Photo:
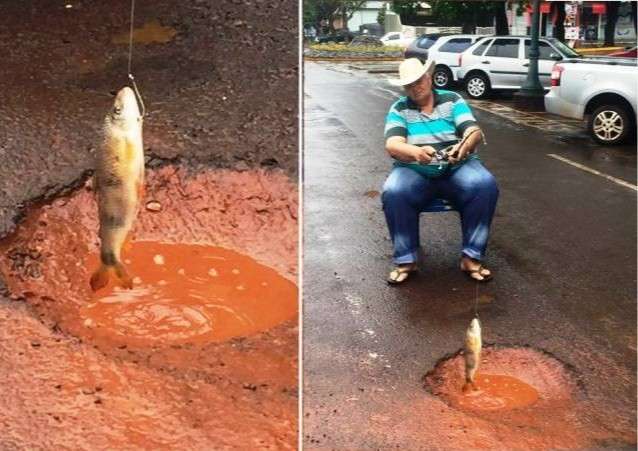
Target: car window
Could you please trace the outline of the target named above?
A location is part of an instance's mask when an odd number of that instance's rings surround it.
[[[456,53],[460,53],[467,49],[471,44],[471,38],[455,38],[451,39],[440,47],[439,51],[444,52]]]
[[[397,40],[399,39],[399,35],[398,34],[395,34],[391,35],[386,39],[391,40]]]
[[[519,43],[519,39],[495,39],[493,45],[490,47],[485,56],[499,57],[512,58],[518,58]]]
[[[472,53],[473,55],[477,55],[478,56],[482,55],[485,50],[487,47],[492,41],[492,40],[487,39],[489,40],[484,40],[481,44],[476,47]]]
[[[539,59],[546,60],[551,60],[550,55],[552,53],[559,53],[550,46],[547,42],[539,41]],[[528,59],[529,57],[529,53],[531,44],[531,40],[525,40],[525,58]]]
[[[428,49],[436,42],[438,38],[437,37],[427,36],[422,36],[417,42],[417,47],[424,49]]]

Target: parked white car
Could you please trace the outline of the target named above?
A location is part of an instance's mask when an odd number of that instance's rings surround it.
[[[458,56],[473,44],[486,36],[463,34],[446,35],[436,34],[424,34],[417,39],[406,49],[405,58],[410,58],[415,57],[424,62],[428,59],[434,60],[436,64],[433,76],[433,81],[436,88],[445,89],[449,88],[457,79],[458,61]]]
[[[385,46],[396,46],[404,48],[408,47],[413,41],[414,41],[415,37],[407,37],[404,33],[400,32],[388,32],[380,38],[380,39]]]
[[[481,40],[470,47],[459,56],[458,78],[463,81],[467,93],[470,97],[475,99],[487,97],[494,90],[519,90],[526,80],[529,64],[529,53],[531,42],[530,36],[498,36]],[[551,71],[554,64],[558,61],[571,58],[582,58],[582,56],[555,38],[539,38],[539,56],[538,65],[539,77],[542,87],[549,89]]]
[[[635,59],[608,58],[597,58],[595,59],[575,60],[556,63],[551,74],[551,90],[545,97],[545,107],[547,112],[575,119],[587,119],[587,128],[593,139],[602,144],[620,144],[636,133],[636,118],[638,90],[638,67]]]

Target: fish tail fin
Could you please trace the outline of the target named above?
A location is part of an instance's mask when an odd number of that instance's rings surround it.
[[[109,267],[103,264],[101,264],[99,268],[94,272],[90,279],[90,286],[94,292],[104,287],[108,284],[109,280]]]
[[[117,276],[120,280],[124,288],[131,289],[133,288],[133,281],[125,266],[119,261],[114,265],[115,272]]]

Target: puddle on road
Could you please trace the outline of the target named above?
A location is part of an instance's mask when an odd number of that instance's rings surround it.
[[[159,20],[156,19],[151,21],[146,22],[143,27],[134,29],[133,34],[133,42],[141,44],[160,43],[166,43],[171,41],[178,32],[172,27],[165,27],[160,24]],[[130,37],[128,31],[114,37],[111,43],[118,44],[128,44]]]
[[[458,408],[465,410],[473,410],[486,411],[507,410],[525,407],[534,404],[538,399],[538,393],[536,389],[514,377],[501,375],[478,374],[475,381],[476,389],[468,391],[465,395],[458,398]]]
[[[283,174],[262,172],[207,171],[188,177],[185,171],[169,166],[147,173],[147,196],[132,232],[132,244],[123,249],[123,261],[134,278],[134,289],[119,289],[117,278],[112,273],[109,286],[93,294],[88,283],[91,274],[98,266],[97,218],[94,192],[90,188],[90,182],[73,195],[33,209],[14,235],[0,242],[0,253],[8,257],[0,260],[0,269],[14,298],[23,298],[54,326],[107,348],[126,346],[141,349],[187,343],[202,344],[225,341],[237,337],[255,336],[267,330],[276,336],[283,334],[295,323],[297,310],[297,285],[293,282],[296,257],[296,221],[290,212],[296,211],[295,194]]]
[[[570,408],[579,389],[571,374],[559,361],[544,353],[527,348],[484,348],[481,357],[481,362],[476,377],[477,390],[463,391],[464,382],[464,358],[461,352],[442,361],[424,377],[425,387],[430,393],[441,398],[455,409],[477,413],[492,413],[518,411],[525,412],[525,420],[543,421],[544,413],[548,407],[561,410]]]
[[[118,342],[143,346],[155,343],[189,343],[220,341],[235,337],[247,336],[266,330],[295,317],[297,310],[297,286],[269,268],[242,254],[223,248],[208,246],[151,242],[135,242],[123,255],[124,262],[134,278],[133,290],[121,289],[113,274],[108,286],[94,294],[90,302],[79,310],[79,321],[102,339],[111,338]],[[86,266],[93,269],[98,266],[97,254],[90,254]]]

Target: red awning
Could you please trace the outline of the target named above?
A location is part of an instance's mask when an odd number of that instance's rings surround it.
[[[596,3],[592,4],[592,10],[593,14],[601,15],[606,14],[606,5],[603,3]]]

